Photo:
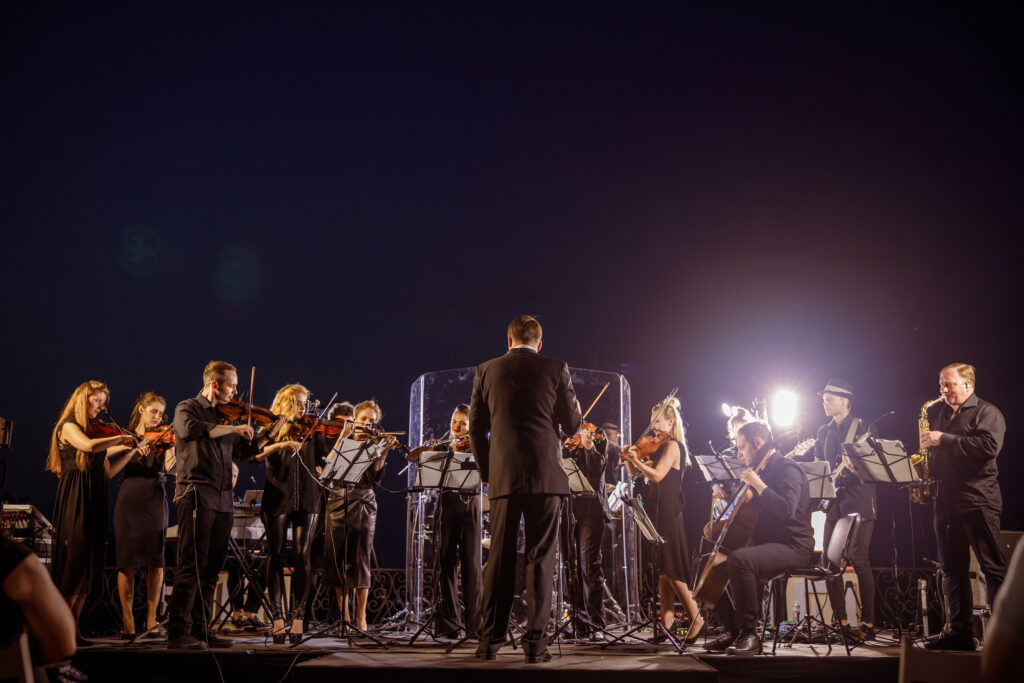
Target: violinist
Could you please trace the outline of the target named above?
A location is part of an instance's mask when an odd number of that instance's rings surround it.
[[[366,607],[372,580],[370,562],[376,523],[377,507],[374,487],[380,484],[384,476],[386,459],[383,455],[398,443],[392,435],[379,442],[383,454],[366,471],[358,484],[337,488],[328,501],[326,511],[328,531],[325,552],[325,567],[326,583],[335,587],[337,598],[346,622],[350,613],[347,592],[354,589],[356,598],[355,628],[363,632],[367,631]],[[357,440],[371,439],[371,430],[383,417],[381,409],[374,400],[360,402],[354,409],[354,420],[342,431],[339,441],[350,436]],[[333,450],[328,459],[336,457]]]
[[[255,460],[265,439],[273,438],[284,423],[283,417],[256,439],[253,427],[249,423],[227,424],[217,410],[230,402],[236,391],[238,379],[235,367],[223,361],[211,361],[203,371],[203,390],[196,396],[180,402],[176,408],[173,423],[177,452],[177,481],[174,500],[178,519],[178,554],[172,595],[168,607],[168,649],[205,649],[209,647],[230,647],[231,640],[209,633],[214,590],[226,557],[233,516],[232,485],[232,459]]]
[[[579,574],[574,582],[573,603],[586,619],[574,624],[576,638],[599,642],[605,640],[602,631],[606,625],[603,617],[604,573],[602,562],[602,547],[606,525],[612,518],[605,493],[605,468],[607,457],[608,441],[604,434],[597,435],[595,428],[586,422],[578,438],[578,445],[575,439],[564,445],[563,457],[573,459],[595,492],[595,496],[578,496],[572,499],[572,510],[575,523],[574,531],[575,549]]]
[[[656,556],[661,617],[664,628],[670,630],[674,622],[676,597],[683,604],[689,616],[691,625],[687,634],[687,642],[694,642],[703,627],[704,621],[690,591],[692,580],[683,517],[684,503],[682,489],[683,478],[691,463],[684,433],[678,398],[670,397],[652,408],[651,427],[655,442],[662,442],[648,461],[641,460],[637,445],[624,450],[620,454],[631,474],[641,473],[650,481],[649,502],[655,527],[665,540]]]
[[[761,650],[761,642],[756,633],[760,603],[759,583],[791,568],[808,564],[813,550],[813,535],[810,518],[808,481],[798,463],[786,458],[775,449],[769,427],[761,422],[751,422],[739,428],[736,439],[738,454],[746,466],[740,477],[760,503],[760,513],[753,528],[750,545],[732,551],[726,561],[731,598],[726,593],[717,601],[716,611],[727,631],[706,645],[706,649],[735,655],[758,654]],[[763,462],[760,474],[754,470]]]
[[[309,595],[311,568],[310,549],[317,518],[320,489],[317,473],[330,449],[323,434],[301,434],[302,426],[292,423],[283,427],[277,435],[278,442],[265,448],[263,453],[267,471],[262,503],[262,510],[267,536],[267,589],[272,612],[272,636],[275,643],[284,643],[284,609],[282,590],[286,532],[291,525],[294,557],[291,587],[294,598],[289,602],[293,607],[292,620],[289,638],[292,642],[300,642],[303,631],[304,614]],[[270,411],[296,422],[305,412],[309,391],[301,384],[291,384],[278,390]],[[293,447],[296,439],[302,442],[296,454]]]
[[[51,571],[54,582],[68,603],[74,617],[79,647],[93,644],[82,639],[77,623],[88,594],[99,585],[103,575],[107,511],[107,487],[105,479],[114,477],[128,462],[128,457],[113,459],[115,455],[124,454],[137,441],[129,434],[99,435],[95,422],[109,400],[109,390],[103,382],[89,381],[78,386],[66,403],[52,432],[46,469],[59,477],[53,515],[54,534]],[[139,453],[146,454],[149,449],[144,445],[137,448]]]
[[[460,624],[457,596],[457,579],[461,563],[462,599],[465,614],[465,628],[468,637],[476,637],[479,631],[480,613],[480,593],[482,580],[481,559],[481,494],[463,494],[457,491],[444,491],[440,494],[438,510],[435,516],[437,572],[439,577],[440,601],[437,612],[438,636],[458,639]],[[459,404],[452,414],[449,433],[446,438],[468,436],[469,408],[468,404]],[[418,463],[421,453],[438,447],[427,445],[413,450],[406,459]],[[453,451],[464,452],[469,450],[468,439],[455,439],[450,446]]]
[[[142,440],[147,440],[147,429],[163,444],[150,444],[149,454],[133,456],[125,467],[114,510],[113,518],[118,572],[118,587],[122,616],[122,638],[133,639],[136,633],[133,609],[136,568],[146,568],[147,609],[146,630],[156,627],[157,610],[163,593],[164,559],[168,511],[165,487],[166,474],[174,467],[174,448],[163,435],[174,436],[169,426],[163,424],[166,402],[162,396],[151,391],[143,394],[136,400],[127,428]],[[159,633],[151,632],[153,637],[159,637]]]

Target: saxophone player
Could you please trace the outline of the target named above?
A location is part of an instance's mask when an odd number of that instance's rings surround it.
[[[949,631],[925,647],[937,650],[976,650],[976,645],[971,628],[972,594],[969,578],[969,548],[973,548],[986,582],[987,603],[991,606],[1005,577],[1006,561],[999,543],[999,521],[1002,504],[997,478],[996,458],[1002,448],[1005,432],[1005,419],[997,407],[975,395],[975,367],[955,362],[941,369],[939,382],[943,403],[930,424],[931,429],[920,433],[920,446],[932,450],[931,470],[937,486],[934,521],[939,559],[945,571],[943,588],[949,611]]]

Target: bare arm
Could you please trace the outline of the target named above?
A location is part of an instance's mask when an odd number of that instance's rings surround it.
[[[58,436],[61,440],[79,450],[88,453],[94,453],[125,444],[130,444],[134,440],[129,436],[117,436],[93,439],[88,437],[78,425],[72,422],[68,422],[61,428],[61,432]]]
[[[671,468],[679,463],[680,451],[678,444],[674,441],[670,441],[664,452],[653,467],[639,460],[635,454],[635,451],[630,451],[629,462],[648,479],[655,482],[660,482],[667,474]]]
[[[3,591],[22,608],[30,636],[39,643],[44,665],[72,657],[76,650],[75,627],[74,619],[68,605],[50,578],[48,573],[35,555],[29,555],[8,576],[3,583]]]

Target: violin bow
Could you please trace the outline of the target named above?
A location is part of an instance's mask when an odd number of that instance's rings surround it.
[[[609,386],[611,382],[606,382],[602,388],[587,409],[582,415],[582,419],[585,420],[598,401]]]
[[[669,400],[675,397],[678,391],[678,387],[675,387],[665,399],[661,402],[661,406],[658,412],[638,438],[635,441],[637,442],[649,433],[649,431],[653,428],[653,424],[659,419],[660,419],[666,408]]]
[[[255,366],[252,366],[251,371],[251,375],[249,395],[248,416],[247,420],[247,424],[251,427],[252,423],[252,414],[254,390]]]

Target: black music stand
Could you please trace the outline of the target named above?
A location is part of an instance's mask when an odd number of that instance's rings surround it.
[[[924,484],[913,467],[911,461],[911,456],[907,453],[903,444],[897,440],[877,439],[870,437],[862,441],[856,441],[843,444],[844,453],[852,460],[855,471],[863,483],[904,484],[920,486]]]
[[[826,461],[802,461],[797,463],[803,471],[809,485],[809,498],[813,500],[834,500],[836,496],[836,490],[830,464]]]
[[[631,515],[643,537],[652,544],[653,550],[650,565],[652,592],[647,611],[647,618],[631,629],[604,644],[602,648],[609,646],[627,637],[632,637],[642,642],[656,642],[659,630],[665,635],[677,653],[682,654],[685,649],[657,617],[654,606],[658,588],[657,575],[657,567],[654,556],[665,543],[664,539],[658,531],[647,514],[639,497],[634,498],[623,497],[622,502]],[[654,635],[650,641],[633,634],[647,627],[651,627]]]
[[[330,486],[332,490],[336,487],[344,487],[346,491],[346,501],[351,488],[361,482],[365,474],[378,459],[386,454],[380,452],[380,447],[368,440],[360,441],[347,438],[339,438],[328,457],[319,479],[322,485]],[[362,630],[347,620],[344,609],[340,609],[340,618],[338,622],[306,634],[296,643],[290,645],[288,649],[293,649],[315,638],[327,637],[332,630],[340,629],[350,646],[353,645],[353,631],[383,647],[387,647],[388,643]],[[345,541],[343,566],[339,571],[343,583],[347,583],[348,544],[347,513],[345,519]],[[324,523],[325,549],[326,547],[326,535],[329,531],[328,524]],[[350,600],[350,606],[355,610],[355,600]],[[334,552],[337,563],[337,548]],[[365,644],[354,643],[361,646]]]
[[[435,510],[433,531],[436,538],[440,528],[440,521],[443,517],[443,494],[448,491],[471,495],[480,495],[482,483],[479,470],[471,452],[445,451],[426,451],[421,456],[413,489],[418,490],[438,489],[437,505]],[[410,639],[409,645],[413,644],[432,622],[437,627],[437,611],[441,599],[440,590],[440,573],[438,565],[438,542],[434,541],[434,562],[435,566],[433,574],[434,596],[429,608],[430,614]],[[464,642],[469,636],[468,627],[466,635],[448,646],[447,653]],[[436,629],[430,635],[436,642],[437,634]]]

